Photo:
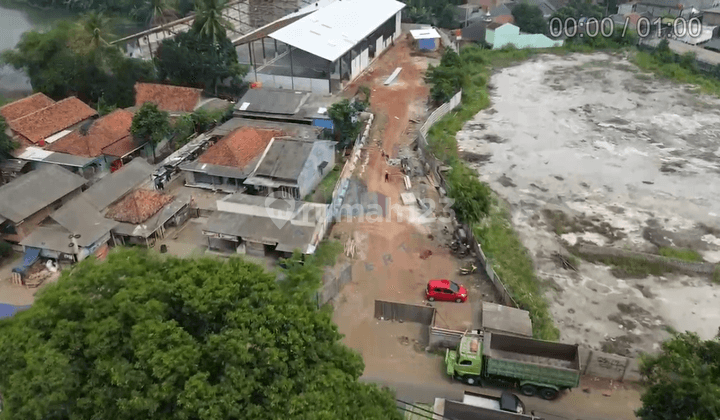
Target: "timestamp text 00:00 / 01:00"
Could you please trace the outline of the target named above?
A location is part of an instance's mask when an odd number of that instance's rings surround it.
[[[584,27],[579,36],[595,37],[600,36],[607,38],[611,37],[615,32],[615,21],[607,16],[599,21],[595,18],[582,19],[566,18],[565,20],[555,17],[550,20],[549,25],[549,32],[551,37],[556,38],[563,37],[572,38],[579,34],[579,27]],[[680,38],[688,35],[694,38],[699,37],[702,31],[702,24],[699,18],[695,17],[688,20],[681,17],[674,19],[672,23],[662,24],[663,19],[658,18],[651,22],[647,17],[640,17],[635,25],[637,35],[641,38],[646,38],[651,35],[651,26],[657,27],[657,37],[662,37],[662,27],[664,26],[672,29],[672,36]],[[624,20],[621,36],[625,36],[630,25],[629,17]]]

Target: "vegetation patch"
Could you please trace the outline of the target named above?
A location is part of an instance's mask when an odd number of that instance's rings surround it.
[[[494,270],[520,307],[530,312],[533,328],[533,337],[548,340],[558,340],[560,331],[554,325],[547,301],[544,297],[539,281],[535,274],[532,259],[511,224],[509,212],[498,205],[493,205],[489,217],[474,227],[475,236],[481,243],[483,251],[491,262]]]
[[[323,203],[329,204],[332,200],[332,194],[341,174],[341,166],[336,164],[329,173],[320,183],[313,192],[306,197],[304,201]]]
[[[703,258],[697,251],[690,249],[686,248],[666,247],[660,247],[659,252],[660,255],[666,257],[689,262],[703,262]]]
[[[637,279],[646,278],[648,275],[659,276],[669,273],[678,271],[673,267],[661,261],[654,261],[642,257],[630,255],[625,255],[601,256],[584,253],[580,253],[580,251],[576,251],[588,262],[601,263],[612,267],[611,272],[616,278],[628,278]]]

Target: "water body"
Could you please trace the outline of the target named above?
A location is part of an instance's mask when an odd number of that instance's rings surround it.
[[[0,2],[0,52],[14,48],[24,32],[32,30],[41,30],[49,27],[58,20],[72,16],[69,12],[54,10],[39,10],[20,4]],[[25,96],[33,91],[28,77],[22,72],[8,66],[0,67],[0,94],[9,99],[13,99]]]

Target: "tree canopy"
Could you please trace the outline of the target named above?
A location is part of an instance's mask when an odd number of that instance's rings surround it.
[[[659,354],[644,357],[641,362],[641,371],[644,376],[646,387],[642,397],[643,407],[635,413],[641,420],[717,420],[720,416],[720,339],[703,341],[697,334],[688,332],[675,335],[672,339],[663,343]]]
[[[133,117],[131,127],[131,132],[133,136],[144,141],[150,142],[153,147],[153,152],[157,145],[170,133],[171,127],[168,113],[159,109],[155,103],[149,102],[145,102]]]
[[[605,12],[605,7],[593,3],[589,0],[570,0],[567,4],[559,9],[553,14],[552,18],[558,17],[563,26],[567,25],[568,29],[572,28],[574,22],[581,18],[594,18],[601,22]],[[574,20],[566,20],[573,17]]]
[[[461,0],[403,0],[408,6],[402,11],[405,17],[414,23],[424,24],[428,24],[444,28],[453,29],[459,26],[456,21],[454,9],[456,5],[465,3]]]
[[[447,101],[458,92],[461,88],[467,84],[469,77],[465,64],[460,55],[451,49],[446,49],[438,66],[429,65],[425,75],[425,82],[432,85],[430,95],[433,101],[437,104],[441,104]]]
[[[202,36],[194,30],[179,34],[172,39],[164,40],[159,49],[158,56],[155,60],[160,80],[167,81],[172,83],[203,88],[211,92],[226,91],[230,93],[237,93],[245,83],[241,80],[247,73],[248,67],[239,64],[236,49],[224,32],[217,35],[215,44],[211,38]]]
[[[543,13],[539,6],[526,3],[520,3],[512,9],[512,15],[517,26],[519,27],[520,31],[531,34],[543,34],[547,32],[548,26],[543,17]]]
[[[273,276],[259,266],[236,257],[223,262],[215,259],[176,259],[136,249],[119,249],[110,253],[106,262],[97,264],[91,257],[64,274],[58,282],[41,291],[33,307],[0,322],[0,385],[5,403],[4,418],[35,420],[46,419],[111,419],[118,420],[161,419],[226,420],[233,419],[400,420],[392,394],[373,385],[358,382],[364,366],[360,356],[340,343],[340,336],[328,310],[317,310],[312,302],[284,293]]]
[[[101,14],[83,18],[81,26],[67,22],[61,22],[52,29],[46,32],[31,31],[24,33],[16,48],[2,53],[2,61],[17,69],[23,69],[29,77],[34,91],[41,91],[57,101],[73,94],[87,103],[96,104],[103,98],[104,103],[126,108],[134,104],[134,84],[138,81],[150,81],[154,79],[154,70],[152,64],[138,59],[127,58],[117,47],[106,45],[104,40],[108,32],[102,28],[107,22]]]

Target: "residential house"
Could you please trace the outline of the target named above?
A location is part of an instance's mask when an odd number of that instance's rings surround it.
[[[702,24],[710,26],[720,26],[720,7],[715,7],[703,11],[702,20]]]
[[[312,254],[325,233],[328,222],[328,205],[264,197],[236,193],[217,201],[217,212],[209,218],[207,225],[203,230],[203,234],[208,238],[208,246],[211,251],[256,255],[261,256],[272,253],[287,257],[297,248],[304,254]]]
[[[553,40],[542,34],[521,34],[518,27],[509,23],[502,24],[492,23],[486,26],[486,43],[492,45],[492,49],[499,49],[512,44],[517,49],[532,48],[548,48],[562,46],[563,41],[559,40]]]
[[[510,23],[514,23],[514,18],[512,15],[512,9],[509,5],[505,4],[501,4],[489,11],[493,23],[501,24]]]
[[[239,117],[279,122],[290,122],[300,124],[306,124],[324,128],[331,131],[334,125],[328,114],[328,109],[337,100],[331,97],[323,96],[302,91],[264,88],[262,89],[250,89],[238,102],[235,107],[234,115]]]
[[[460,39],[461,45],[468,43],[477,42],[484,42],[485,38],[486,28],[489,22],[481,20],[482,21],[477,21],[462,29]]]
[[[38,93],[8,104],[0,108],[0,113],[8,122],[9,130],[14,139],[19,142],[20,146],[14,153],[16,158],[30,163],[30,168],[37,168],[44,165],[58,165],[87,178],[93,177],[99,170],[93,159],[70,154],[46,150],[47,147],[60,140],[97,116],[97,112],[76,98],[72,97],[56,102],[41,93]]]
[[[133,116],[130,111],[119,109],[94,121],[88,122],[79,129],[67,135],[48,146],[46,150],[63,153],[70,155],[93,159],[93,164],[100,170],[105,170],[109,168],[114,171],[137,156],[143,155],[148,156],[152,153],[147,142],[141,142],[134,138],[130,132]]]
[[[37,93],[28,97],[0,107],[0,113],[5,119],[12,133],[15,140],[20,142],[22,146],[35,146],[44,147],[46,143],[50,144],[70,132],[82,123],[97,116],[97,112],[75,97],[70,97],[56,102],[41,93]]]
[[[29,236],[21,244],[28,248],[41,249],[41,255],[46,255],[51,258],[67,258],[78,261],[93,253],[104,253],[112,239],[113,244],[134,244],[153,245],[157,237],[163,237],[167,228],[184,223],[189,215],[190,197],[175,197],[153,190],[150,177],[154,168],[143,159],[135,159],[117,171],[101,179],[84,192],[50,215],[50,220],[34,235]],[[72,244],[68,243],[69,234],[73,235]]]
[[[80,193],[87,180],[67,170],[55,165],[47,165],[27,173],[0,187],[0,238],[12,244],[18,244],[35,230],[40,223],[44,220],[54,211]]]
[[[175,117],[187,114],[199,109],[211,110],[224,109],[228,108],[231,103],[224,100],[216,98],[207,98],[202,95],[202,89],[153,83],[141,83],[137,82],[135,86],[135,106],[129,110],[135,111],[147,102],[155,103],[160,110],[168,112],[171,117]]]
[[[273,138],[286,135],[281,131],[261,129],[246,126],[235,130],[221,139],[211,146],[200,156],[198,160],[180,165],[180,169],[185,173],[185,183],[189,186],[229,192],[241,191],[245,189],[243,185],[246,178],[252,173],[261,157]]]
[[[335,142],[319,140],[314,141],[286,138],[274,138],[270,143],[253,172],[248,177],[245,181],[245,185],[252,186],[259,191],[261,195],[269,195],[299,199],[312,192],[324,177],[331,171],[335,164]]]
[[[718,6],[717,0],[641,0],[633,5],[632,11],[636,13],[647,13],[651,15],[653,19],[659,17],[670,15],[677,17],[681,16],[688,19],[694,16],[700,16],[701,11],[710,9]]]

